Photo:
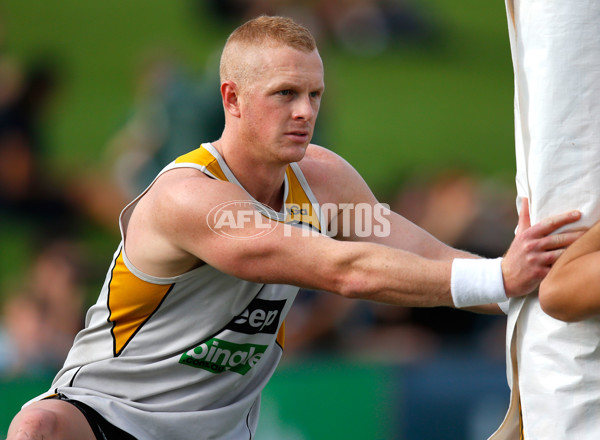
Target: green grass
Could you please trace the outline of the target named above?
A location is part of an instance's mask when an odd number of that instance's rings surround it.
[[[327,72],[326,131],[332,147],[346,156],[361,172],[378,193],[387,193],[400,176],[447,165],[465,166],[489,174],[512,175],[512,73],[503,5],[473,0],[420,2],[440,26],[439,42],[425,47],[401,46],[379,56],[358,59],[334,48],[323,49]],[[94,163],[103,152],[106,141],[124,118],[132,98],[135,68],[143,51],[157,45],[174,48],[192,69],[200,70],[211,53],[219,48],[227,31],[208,15],[193,14],[188,1],[129,0],[120,2],[109,0],[103,2],[8,0],[4,4],[8,52],[28,60],[45,50],[54,51],[65,63],[66,81],[48,124],[54,164],[62,169],[84,163]]]
[[[441,16],[441,39],[436,46],[420,48],[402,47],[374,59],[358,60],[339,53],[330,54],[325,60],[335,70],[330,81],[334,83],[333,123],[335,127],[334,147],[354,164],[379,194],[389,194],[403,178],[420,173],[430,174],[446,166],[459,167],[484,175],[510,182],[514,173],[512,101],[513,97],[512,69],[503,6],[496,7],[485,2],[462,0],[457,4],[439,0],[437,16]]]
[[[6,21],[7,45],[10,53],[28,61],[45,52],[56,54],[64,63],[65,82],[48,126],[51,136],[55,162],[60,165],[75,165],[81,162],[92,162],[101,155],[107,140],[122,121],[131,103],[136,69],[142,53],[156,47],[172,48],[193,68],[199,68],[222,37],[211,25],[208,19],[201,27],[190,12],[187,1],[129,0],[124,1],[82,2],[71,0],[59,1],[9,0],[4,5]]]

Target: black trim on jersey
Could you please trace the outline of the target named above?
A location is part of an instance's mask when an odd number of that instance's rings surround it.
[[[277,336],[275,340],[275,345],[279,346],[279,347],[282,351],[282,352],[284,351],[284,347],[280,344],[279,343],[277,339]]]
[[[110,297],[111,291],[110,287],[112,283],[114,275],[114,271],[117,265],[117,260],[121,255],[123,251],[124,247],[124,241],[118,256],[114,259],[112,268],[110,270],[110,280],[108,281],[107,296],[106,306],[108,311],[107,321],[111,327],[110,333],[112,337],[113,347],[112,351],[114,357],[118,357],[115,355],[116,349],[116,339],[114,334],[114,330],[115,322],[110,319],[112,315],[112,311],[110,307]]]
[[[252,433],[251,429],[249,425],[249,418],[252,411],[256,403],[256,401],[254,401],[247,414],[246,419],[246,426],[248,430],[249,434],[249,440],[252,440]]]
[[[83,367],[83,365],[79,367],[72,377],[69,383],[69,387],[73,387],[74,386],[74,382],[75,378]],[[59,388],[55,389],[58,390],[58,389]]]
[[[320,233],[322,233],[322,231],[318,228],[310,223],[308,223],[301,221],[295,220],[291,220],[293,221],[285,222],[283,223],[286,224],[293,226],[297,225],[302,226],[306,226]]]

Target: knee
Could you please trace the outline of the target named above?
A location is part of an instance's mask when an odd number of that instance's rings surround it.
[[[57,416],[53,411],[43,408],[25,408],[15,416],[9,428],[7,440],[23,440],[21,439],[35,440],[42,439],[47,440],[55,438],[57,423]]]

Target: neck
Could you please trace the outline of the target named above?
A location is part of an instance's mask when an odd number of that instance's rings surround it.
[[[281,209],[283,202],[283,197],[285,173],[288,163],[270,163],[255,158],[242,147],[229,144],[222,139],[212,143],[212,144],[223,158],[230,169],[244,188],[253,198],[277,211]]]

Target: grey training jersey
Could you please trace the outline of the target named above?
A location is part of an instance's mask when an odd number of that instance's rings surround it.
[[[97,302],[88,311],[85,328],[77,336],[63,367],[56,377],[49,391],[34,401],[58,392],[81,401],[95,409],[109,421],[139,439],[252,439],[257,426],[261,391],[272,375],[282,355],[284,339],[284,319],[298,291],[298,287],[254,283],[235,278],[206,265],[172,278],[158,278],[142,273],[128,261],[123,244],[126,238],[123,233],[122,241],[115,253]],[[320,230],[318,205],[298,166],[292,163],[286,174],[285,206],[302,206],[304,215],[299,220],[296,213],[270,213],[279,221],[305,225]],[[161,174],[176,167],[193,167],[216,179],[239,183],[212,145],[204,144],[199,148],[179,158],[164,169]],[[120,214],[122,232],[133,208],[143,193]]]

